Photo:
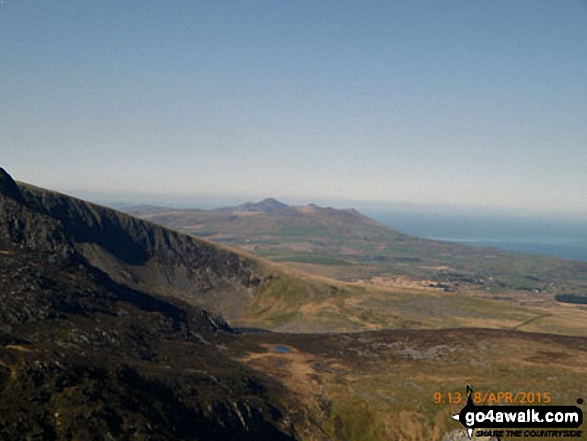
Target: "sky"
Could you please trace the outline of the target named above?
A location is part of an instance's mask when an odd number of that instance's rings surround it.
[[[349,201],[513,208],[587,213],[587,0],[346,1],[286,0],[260,1],[115,1],[5,0],[0,3],[0,164],[17,180],[87,198],[132,201],[253,200],[271,196],[287,201]]]

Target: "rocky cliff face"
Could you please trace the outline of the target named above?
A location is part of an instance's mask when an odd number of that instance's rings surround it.
[[[15,225],[7,234],[11,237],[26,241],[28,246],[55,249],[64,237],[69,241],[68,245],[95,267],[106,273],[114,280],[129,287],[159,295],[173,296],[223,315],[230,320],[237,319],[245,315],[248,301],[257,293],[264,280],[263,273],[256,262],[213,244],[113,210],[53,192],[26,185],[15,186],[8,176],[6,187],[21,203],[26,204],[26,213],[35,213],[37,219],[42,218],[46,225],[39,229],[39,224],[35,224],[35,228],[24,231],[19,223],[23,216],[24,208],[16,216],[10,215],[6,225]],[[53,236],[59,237],[57,241],[51,240]]]
[[[177,299],[159,296],[118,283],[100,268],[89,263],[89,245],[130,267],[141,266],[151,260],[169,270],[169,265],[199,265],[193,271],[221,278],[224,270],[243,283],[251,283],[251,275],[236,256],[227,253],[215,255],[212,247],[98,207],[59,195],[17,185],[7,173],[0,169],[0,409],[0,438],[15,440],[33,439],[54,440],[68,439],[105,440],[120,439],[157,440],[294,439],[295,430],[288,414],[288,406],[296,407],[281,384],[246,367],[230,355],[230,348],[239,338],[221,317]],[[183,252],[187,254],[180,263],[175,262]]]
[[[26,203],[18,186],[4,170],[0,168],[0,240],[7,244],[26,248],[32,250],[46,251],[52,260],[59,256],[64,257],[71,255],[74,246],[67,237],[61,224],[51,217],[42,215],[29,207]]]

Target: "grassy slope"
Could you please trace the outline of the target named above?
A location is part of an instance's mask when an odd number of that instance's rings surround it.
[[[584,379],[587,372],[587,340],[583,338],[472,329],[434,331],[426,330],[384,331],[372,333],[338,334],[315,336],[278,335],[247,336],[261,345],[257,351],[243,351],[241,359],[254,368],[282,381],[302,399],[322,422],[329,435],[335,440],[419,440],[423,439],[440,440],[444,434],[461,429],[460,425],[449,418],[463,407],[466,384],[482,395],[503,392],[532,393],[534,402],[543,404],[547,394],[553,405],[574,405],[577,398],[587,395]],[[284,354],[275,350],[277,345],[289,347],[290,351]],[[517,404],[523,398],[519,394]]]

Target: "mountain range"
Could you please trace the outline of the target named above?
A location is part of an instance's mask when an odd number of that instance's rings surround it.
[[[140,217],[198,237],[220,242],[282,265],[290,271],[301,272],[306,283],[318,288],[297,290],[300,302],[281,310],[282,330],[339,330],[378,329],[397,327],[478,326],[473,322],[462,322],[463,310],[469,302],[497,323],[514,313],[528,313],[528,307],[536,307],[535,314],[542,317],[539,321],[523,319],[518,325],[528,330],[559,330],[564,333],[583,334],[582,325],[569,315],[568,308],[559,301],[576,297],[587,291],[587,263],[541,255],[521,254],[494,248],[473,247],[411,236],[384,226],[353,209],[337,209],[315,205],[291,206],[270,199],[219,210],[176,209],[168,208],[142,212]],[[427,302],[432,310],[446,311],[445,320],[440,320],[441,314],[422,314],[422,307],[405,311],[416,299]],[[319,281],[326,281],[331,286],[330,301],[319,300],[322,294],[313,295],[307,291],[322,291]],[[345,295],[353,303],[353,308],[341,308]],[[443,291],[442,308],[434,291]],[[267,305],[262,294],[255,302]],[[306,318],[302,326],[295,326],[302,318]],[[242,207],[259,207],[247,212]],[[321,311],[311,318],[311,311]],[[271,328],[277,324],[263,323]],[[272,209],[263,210],[266,204]],[[493,304],[498,299],[502,305]],[[327,329],[328,322],[335,323]],[[574,329],[567,328],[572,322]],[[400,297],[397,302],[389,300]]]

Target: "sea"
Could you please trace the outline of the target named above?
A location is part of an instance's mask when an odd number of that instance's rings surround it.
[[[456,211],[420,210],[415,211],[405,210],[380,210],[363,212],[379,222],[396,230],[415,236],[460,243],[465,245],[494,247],[524,253],[537,253],[587,262],[587,216],[583,217],[574,216],[497,214],[485,213],[481,214]]]

